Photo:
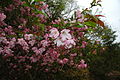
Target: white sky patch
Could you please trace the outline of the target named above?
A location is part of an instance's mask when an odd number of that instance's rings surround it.
[[[102,7],[96,7],[93,8],[93,12],[95,12],[97,8],[100,10],[98,11],[102,11],[101,14],[102,14],[107,17],[103,18],[103,19],[107,24],[111,26],[111,27],[114,31],[118,31],[116,32],[116,36],[117,34],[118,36],[116,40],[116,42],[120,42],[120,0],[102,0],[101,5],[102,3]],[[79,8],[86,8],[90,7],[90,2],[91,4],[92,0],[76,0],[78,5],[81,7]]]
[[[106,19],[106,23],[107,21],[109,25],[110,24],[112,29],[118,32],[115,33],[118,35],[118,36],[116,41],[119,42],[120,42],[120,7],[119,3],[120,5],[120,0],[104,0],[102,3],[103,9],[103,13],[105,13]]]
[[[83,8],[87,8],[90,7],[90,2],[91,4],[92,0],[76,0],[78,5]]]

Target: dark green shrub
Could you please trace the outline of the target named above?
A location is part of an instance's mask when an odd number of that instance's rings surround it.
[[[91,57],[90,70],[91,73],[95,80],[120,80],[120,49],[119,44],[115,43],[117,44],[111,44],[111,46],[107,46],[107,49],[102,53],[97,54],[99,55],[94,55]]]

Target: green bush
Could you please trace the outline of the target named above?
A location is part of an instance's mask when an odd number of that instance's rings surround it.
[[[111,46],[107,46],[107,49],[102,53],[97,54],[99,55],[93,55],[91,58],[90,69],[89,67],[92,77],[94,77],[95,80],[120,80],[120,46],[119,48],[120,44],[116,44],[118,43],[114,44],[111,44]]]

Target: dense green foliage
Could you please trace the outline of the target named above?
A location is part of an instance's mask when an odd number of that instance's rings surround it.
[[[107,46],[107,48],[104,52],[100,53],[97,55],[95,55],[91,56],[91,61],[90,66],[91,66],[89,70],[90,70],[92,76],[93,76],[95,80],[119,80],[120,78],[120,69],[119,65],[120,67],[120,61],[119,63],[120,59],[120,44],[115,43],[115,44],[110,45],[112,46]]]

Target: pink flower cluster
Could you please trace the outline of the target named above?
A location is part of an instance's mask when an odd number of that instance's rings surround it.
[[[78,68],[78,69],[87,67],[87,65],[84,60],[81,60],[80,55],[80,50],[81,50],[87,46],[87,42],[82,40],[83,37],[84,39],[84,31],[87,30],[87,27],[79,28],[71,27],[62,29],[60,28],[54,28],[51,24],[60,24],[61,22],[61,20],[60,19],[53,21],[49,24],[44,24],[47,20],[43,14],[37,14],[36,16],[34,12],[33,14],[30,7],[25,7],[21,6],[21,5],[26,2],[22,2],[19,0],[12,0],[16,3],[11,4],[6,7],[5,8],[5,12],[9,13],[9,14],[0,13],[0,24],[4,22],[6,19],[6,21],[14,17],[11,13],[12,13],[16,10],[20,11],[19,16],[15,15],[15,18],[16,19],[10,20],[12,22],[6,22],[9,23],[5,26],[2,24],[0,28],[0,55],[2,55],[3,59],[4,59],[8,62],[10,67],[13,69],[18,70],[16,69],[20,70],[19,66],[26,71],[27,70],[36,68],[36,70],[50,71],[51,70],[58,70],[63,68],[63,70],[65,65],[66,65],[73,68]],[[49,6],[46,4],[43,3],[45,2],[40,2],[41,6],[38,7],[38,10],[42,10],[47,8]],[[33,23],[30,23],[31,20],[32,22],[34,18],[40,18],[36,21],[35,22],[37,22],[41,25],[34,24],[34,21]],[[77,12],[77,18],[82,18],[82,17],[81,13]],[[63,21],[64,24],[68,24],[70,22],[68,21]],[[28,17],[32,17],[31,19],[27,18],[29,19],[25,18],[28,16]],[[42,29],[44,25],[44,30],[41,30],[41,27]]]
[[[87,67],[87,63],[86,65],[84,60],[81,60],[79,66],[78,64],[78,69],[85,68]]]
[[[77,21],[82,23],[83,21],[84,23],[84,17],[82,13],[81,15],[81,11],[77,10],[76,13],[76,15]]]
[[[29,48],[27,43],[23,38],[19,38],[21,39],[18,39],[18,44],[20,44],[23,48],[24,50],[28,51]]]
[[[59,60],[59,64],[63,65],[67,63],[68,63],[69,59],[65,58],[61,60]]]
[[[58,47],[62,46],[66,46],[64,47],[68,49],[71,48],[73,48],[71,47],[76,45],[75,40],[70,33],[70,30],[68,29],[63,29],[60,34],[57,28],[53,28],[49,30],[51,31],[50,32],[49,37],[53,38],[54,40],[55,38],[54,42]]]
[[[0,21],[3,21],[6,17],[7,16],[3,13],[0,13]]]
[[[6,25],[3,20],[7,17],[6,16],[4,13],[0,13],[0,26]]]

